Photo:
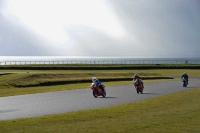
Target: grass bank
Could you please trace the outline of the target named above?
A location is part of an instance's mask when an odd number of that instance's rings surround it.
[[[95,76],[99,79],[104,82],[111,81],[130,81],[133,79],[133,75],[136,73],[129,72],[131,73],[124,72],[118,73],[120,72],[110,73],[103,72],[103,73],[96,72],[92,73],[93,72],[87,73],[89,72],[85,72],[83,73],[62,73],[64,74],[58,73],[19,73],[7,74],[0,76],[0,85],[8,86],[21,87],[47,86],[54,85],[68,84],[75,83],[91,83],[91,78]],[[139,73],[139,75],[145,79],[167,79],[171,77],[166,77],[160,74],[154,73]]]
[[[193,75],[196,76],[200,76],[200,71],[197,69],[164,69],[142,70],[10,70],[4,69],[6,70],[0,70],[0,96],[6,96],[26,94],[31,94],[35,93],[55,91],[64,90],[84,88],[88,88],[90,85],[92,76],[95,76],[101,80],[106,86],[110,85],[131,84],[132,79],[134,74],[137,73],[144,79],[153,79],[165,78],[164,74],[165,75],[180,75],[184,73],[182,72],[187,72],[189,76]],[[148,80],[144,80],[145,83]]]
[[[76,75],[78,73],[88,73],[92,74],[91,76],[97,75],[96,76],[98,77],[97,73],[109,73],[107,74],[114,73],[125,73],[123,74],[130,73],[130,74],[137,73],[145,73],[152,74],[169,75],[167,74],[176,75],[181,75],[184,73],[182,72],[187,72],[187,73],[190,77],[191,75],[196,76],[200,76],[200,70],[198,69],[158,69],[140,70],[134,70],[136,69],[128,70],[96,70],[25,70],[7,69],[0,69],[0,73],[20,73],[18,74],[23,73],[21,74],[26,73],[50,73],[55,74],[53,73],[60,74],[72,74]],[[131,75],[132,77],[134,76],[132,75]]]
[[[29,87],[13,87],[9,86],[7,87],[3,86],[3,88],[0,88],[0,97],[10,96],[19,95],[30,94],[39,93],[50,92],[57,91],[68,90],[79,89],[86,88],[90,88],[91,83],[78,83],[74,84],[59,85],[45,86]],[[120,85],[127,84],[132,84],[132,81],[113,81],[111,82],[106,82],[102,83],[107,87],[108,86]],[[147,79],[149,80],[144,80],[144,82],[157,82],[169,80],[174,80],[172,79],[163,79],[151,80]]]
[[[200,64],[54,64],[34,65],[30,65],[26,64],[28,65],[0,65],[0,69],[8,69],[25,70],[129,70],[136,69],[134,70],[151,69],[200,69]]]
[[[55,115],[49,115],[41,117],[23,119],[19,119],[0,122],[0,132],[5,133],[56,133],[54,132],[61,133],[66,132],[75,133],[84,132],[97,133],[103,133],[107,132],[116,133],[120,132],[123,133],[127,132],[148,133],[150,132],[155,133],[192,133],[196,133],[200,132],[200,110],[199,112],[200,104],[200,88],[185,91],[163,96],[161,96],[140,101],[116,106],[98,109],[79,111],[61,114]]]
[[[7,72],[1,73],[0,78],[0,96],[7,96],[25,94],[30,94],[42,92],[46,92],[64,90],[74,89],[85,88],[89,88],[89,87],[91,83],[91,79],[93,76],[97,76],[103,83],[103,84],[107,86],[107,83],[117,81],[119,85],[123,82],[120,81],[129,81],[129,83],[131,83],[134,73],[132,72],[125,72],[127,71],[116,72],[118,71],[106,73],[108,72],[93,72],[88,70],[83,72],[76,72],[78,71],[70,72],[60,71],[59,69],[59,72],[54,71],[36,72],[33,71],[29,72],[18,71],[12,70],[15,72]],[[141,77],[148,80],[153,79],[171,79],[170,77],[166,77],[160,74],[154,73],[139,73]]]

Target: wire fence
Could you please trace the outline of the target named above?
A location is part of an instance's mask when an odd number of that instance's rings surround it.
[[[4,61],[0,62],[0,65],[45,65],[52,64],[50,65],[57,64],[200,64],[200,60],[189,60],[191,61],[185,60],[60,60],[58,61]]]

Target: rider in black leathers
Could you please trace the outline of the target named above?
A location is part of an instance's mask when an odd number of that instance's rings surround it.
[[[188,81],[189,78],[186,72],[184,72],[182,76],[181,75],[181,79],[183,77],[187,80],[187,84],[189,80]]]

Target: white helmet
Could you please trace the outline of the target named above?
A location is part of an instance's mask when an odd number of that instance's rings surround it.
[[[185,75],[188,73],[184,72],[184,76]]]
[[[92,78],[92,82],[94,82],[98,79],[95,77],[94,77]]]
[[[134,77],[138,77],[138,76],[137,72],[135,75],[134,73]]]

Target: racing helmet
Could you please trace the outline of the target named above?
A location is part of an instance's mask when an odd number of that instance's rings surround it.
[[[92,82],[94,82],[98,79],[95,77],[94,77],[92,78]]]
[[[138,76],[137,72],[135,75],[134,73],[134,77],[138,77]]]

